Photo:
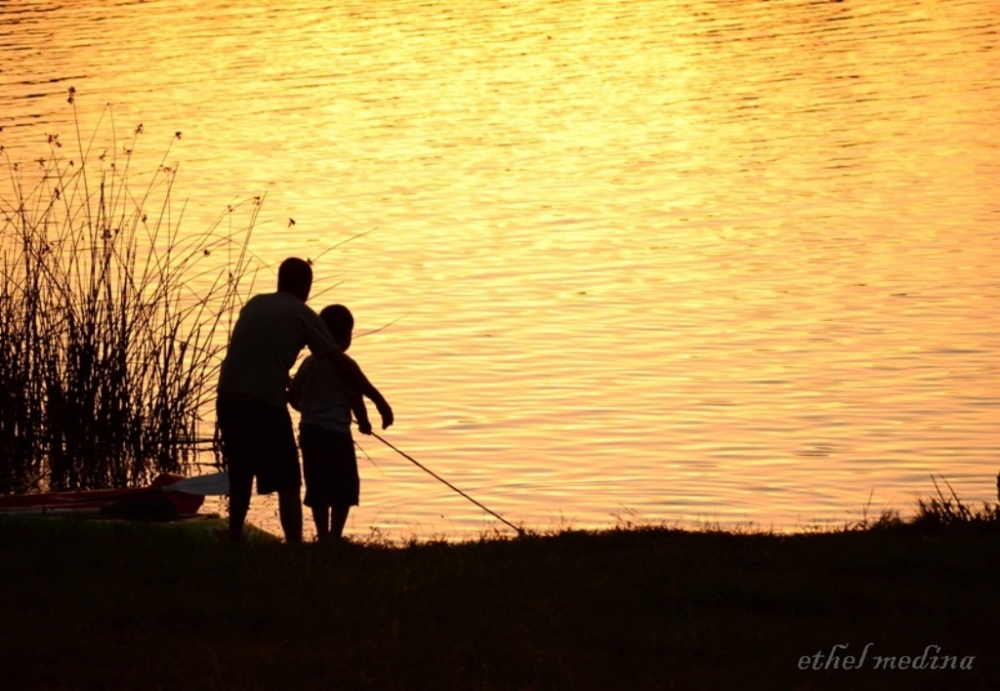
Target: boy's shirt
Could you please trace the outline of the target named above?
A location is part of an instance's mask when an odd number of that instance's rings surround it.
[[[300,426],[313,425],[332,431],[343,433],[351,433],[351,398],[358,395],[354,390],[347,386],[330,362],[310,355],[305,359],[292,380],[290,390],[301,395],[299,406],[301,413]]]
[[[322,320],[311,308],[290,293],[280,292],[258,295],[249,300],[242,309],[231,336],[227,354],[221,368],[218,390],[225,393],[251,395],[274,406],[283,408],[287,405],[286,390],[289,372],[303,347],[308,346],[314,355],[322,356],[339,349]]]

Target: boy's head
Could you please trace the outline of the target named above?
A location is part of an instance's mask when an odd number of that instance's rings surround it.
[[[335,304],[326,307],[321,311],[319,315],[326,325],[334,339],[340,346],[342,350],[346,352],[350,346],[352,337],[352,332],[354,324],[354,319],[352,314],[347,307],[339,304]]]
[[[307,262],[298,258],[292,257],[283,261],[279,268],[278,275],[278,291],[291,293],[306,303],[310,293],[313,276],[311,267]]]

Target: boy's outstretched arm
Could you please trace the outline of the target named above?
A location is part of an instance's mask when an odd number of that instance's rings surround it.
[[[364,401],[363,397],[359,395],[352,395],[350,398],[350,406],[358,426],[359,431],[363,434],[368,435],[372,435],[372,428]]]
[[[370,399],[375,405],[382,419],[382,429],[386,429],[394,423],[394,415],[392,409],[382,395],[366,377],[357,363],[347,355],[338,349],[329,353],[326,357],[330,361],[347,384],[362,395]]]

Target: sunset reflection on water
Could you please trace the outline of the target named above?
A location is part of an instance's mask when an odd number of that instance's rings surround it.
[[[174,131],[185,133],[170,154],[179,165],[176,199],[186,198],[185,225],[196,233],[235,200],[266,194],[251,249],[272,269],[286,256],[318,257],[329,246],[371,230],[318,260],[314,308],[341,301],[355,311],[359,332],[392,325],[357,342],[352,351],[394,405],[399,419],[387,438],[486,504],[526,527],[613,525],[618,514],[687,525],[705,522],[782,529],[844,524],[864,510],[912,509],[915,498],[933,493],[930,474],[943,475],[968,503],[993,499],[998,413],[996,270],[1000,257],[996,130],[1000,67],[992,2],[969,0],[945,5],[667,2],[369,3],[292,1],[275,8],[242,1],[224,8],[168,0],[127,6],[30,4],[0,10],[9,50],[0,77],[1,142],[16,156],[34,158],[46,132],[73,132],[65,89],[77,87],[83,131],[93,131],[105,101],[123,129],[145,124],[134,170],[154,168]],[[349,533],[467,537],[494,526],[491,518],[376,441],[362,438],[362,500]],[[257,522],[277,530],[274,506],[256,499]],[[271,290],[274,276],[264,269],[257,285]]]

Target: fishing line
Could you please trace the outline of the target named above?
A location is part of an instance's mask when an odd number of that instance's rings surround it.
[[[496,512],[490,509],[425,466],[408,454],[404,452],[382,437],[373,431],[371,435],[430,475],[505,524],[517,532],[519,536],[524,536],[524,530],[515,525]]]
[[[382,472],[380,466],[376,463],[362,446],[354,439],[354,444],[357,449],[361,451],[361,452],[374,467],[379,470],[380,474],[384,476],[384,472]]]

